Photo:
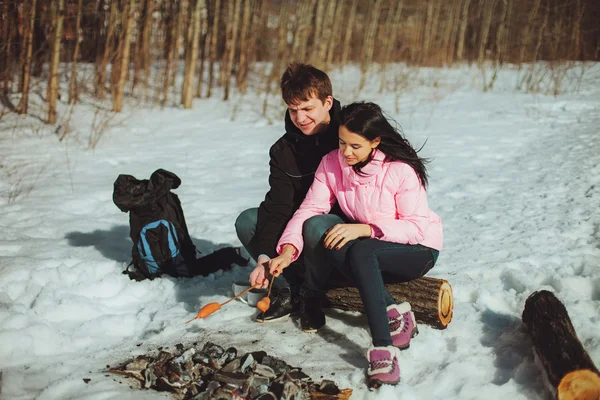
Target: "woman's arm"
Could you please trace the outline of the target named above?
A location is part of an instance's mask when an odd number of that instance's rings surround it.
[[[380,240],[398,243],[417,244],[423,241],[425,232],[429,224],[429,218],[430,212],[428,204],[426,191],[414,170],[409,165],[403,164],[396,167],[401,169],[399,175],[398,189],[394,196],[396,208],[397,219],[384,219],[371,221],[370,224],[372,228],[372,237],[376,238]]]
[[[304,222],[314,215],[327,214],[336,200],[333,190],[330,188],[327,177],[327,162],[328,156],[324,156],[315,174],[314,180],[301,205],[287,225],[277,245],[277,253],[281,255],[284,249],[284,245],[288,244],[293,246],[295,250],[292,256],[291,262],[295,261],[303,250],[303,245],[302,230]]]

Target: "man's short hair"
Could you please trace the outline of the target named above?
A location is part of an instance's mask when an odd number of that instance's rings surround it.
[[[309,100],[313,96],[318,98],[324,103],[327,97],[332,95],[332,84],[327,74],[311,65],[299,63],[290,63],[282,76],[280,85],[283,99],[286,104],[290,105]]]

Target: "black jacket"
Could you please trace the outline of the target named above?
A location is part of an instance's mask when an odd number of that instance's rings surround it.
[[[270,148],[270,169],[269,182],[270,188],[264,200],[259,207],[256,232],[249,245],[260,253],[273,257],[277,256],[276,245],[288,222],[299,207],[312,183],[317,168],[323,156],[338,147],[338,130],[337,115],[340,110],[340,103],[334,99],[333,106],[330,112],[330,123],[327,130],[318,134],[308,136],[303,134],[292,122],[288,111],[285,116],[285,123],[286,133]]]

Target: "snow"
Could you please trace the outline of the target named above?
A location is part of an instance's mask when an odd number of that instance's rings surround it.
[[[204,303],[227,300],[232,281],[246,279],[252,267],[233,266],[233,270],[190,279],[165,278],[137,283],[121,273],[130,260],[128,218],[112,203],[112,184],[120,173],[147,179],[158,167],[174,172],[183,180],[178,193],[194,243],[205,254],[227,245],[239,246],[233,224],[241,210],[259,205],[267,189],[268,148],[283,132],[283,107],[276,97],[269,98],[267,116],[261,116],[264,94],[235,95],[229,104],[217,98],[196,100],[192,111],[173,107],[150,109],[130,102],[122,114],[111,119],[93,150],[87,148],[95,107],[90,100],[75,108],[66,140],[58,141],[54,130],[31,118],[4,117],[0,124],[0,213],[0,399],[165,399],[165,393],[135,390],[117,376],[105,376],[104,368],[160,346],[209,341],[238,348],[242,352],[262,349],[302,369],[315,379],[328,378],[355,390],[352,399],[503,399],[546,399],[551,397],[520,321],[525,299],[536,290],[551,290],[565,304],[580,340],[596,365],[600,365],[600,213],[600,64],[588,66],[582,82],[566,81],[565,93],[556,96],[515,90],[518,71],[506,67],[491,91],[481,91],[481,72],[465,66],[451,69],[411,69],[401,66],[388,69],[388,77],[395,73],[402,86],[380,93],[377,73],[360,92],[356,68],[331,73],[336,96],[344,103],[360,99],[378,102],[402,127],[408,138],[430,158],[429,206],[442,217],[445,229],[444,249],[430,276],[447,279],[454,289],[454,318],[445,331],[424,326],[400,359],[402,382],[370,393],[364,384],[365,354],[371,340],[364,315],[329,309],[327,328],[315,335],[302,333],[295,320],[265,325],[253,322],[254,308],[234,301],[209,318],[184,325]],[[63,117],[69,108],[62,103],[59,112]]]

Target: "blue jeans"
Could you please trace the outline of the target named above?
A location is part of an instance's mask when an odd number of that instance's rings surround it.
[[[405,282],[421,277],[433,267],[439,253],[437,251],[421,245],[410,245],[381,241],[376,239],[366,238],[349,242],[339,250],[331,249],[325,249],[326,259],[337,268],[357,286],[365,309],[374,346],[384,346],[393,345],[387,315],[387,306],[397,303],[385,287],[382,272],[391,274],[395,282]]]
[[[325,283],[329,277],[329,274],[319,273],[321,266],[325,260],[324,248],[322,244],[322,239],[327,231],[334,225],[338,223],[343,223],[342,219],[338,216],[333,214],[325,214],[312,217],[303,224],[303,232],[304,248],[299,259],[283,270],[282,276],[286,284],[290,286],[292,293],[298,294],[303,281],[305,280],[323,282]],[[242,212],[236,220],[235,225],[237,235],[239,240],[250,255],[256,260],[260,254],[259,250],[251,248],[248,245],[255,234],[258,216],[258,208],[251,208]],[[330,271],[333,268],[325,268]],[[318,274],[314,277],[314,273]]]

